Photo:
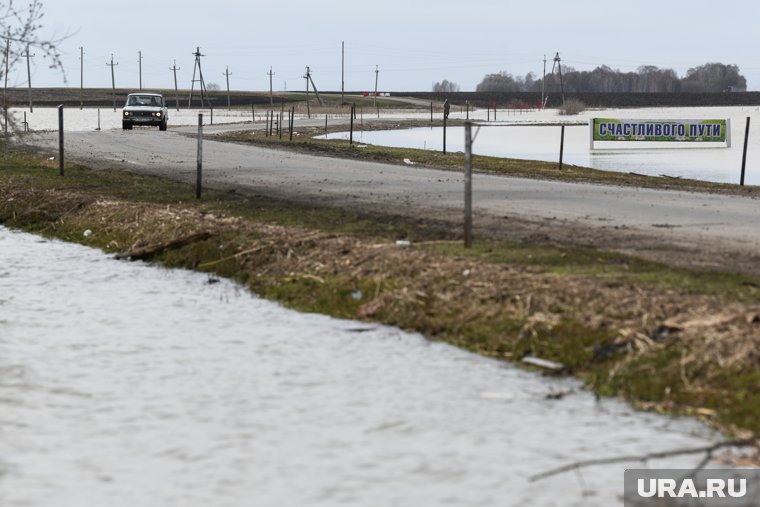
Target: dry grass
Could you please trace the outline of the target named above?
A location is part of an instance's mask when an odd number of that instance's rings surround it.
[[[443,340],[487,355],[517,361],[529,354],[563,363],[569,371],[603,394],[620,395],[645,406],[697,414],[724,428],[760,431],[760,305],[715,295],[601,277],[553,274],[529,265],[505,262],[438,249],[447,242],[413,244],[408,248],[378,237],[347,235],[328,230],[267,223],[222,211],[213,205],[129,201],[107,196],[89,179],[90,187],[72,188],[70,181],[58,178],[42,185],[31,172],[27,179],[0,177],[0,221],[117,252],[146,247],[208,231],[212,237],[162,254],[156,259],[167,265],[190,268],[237,279],[257,293],[299,309],[389,324],[421,332],[432,339]],[[86,228],[94,232],[87,238],[81,234]],[[106,177],[94,172],[89,178]]]

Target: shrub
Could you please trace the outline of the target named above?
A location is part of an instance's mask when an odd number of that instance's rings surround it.
[[[567,99],[559,108],[559,115],[576,115],[584,111],[585,111],[586,105],[582,101],[575,99]]]

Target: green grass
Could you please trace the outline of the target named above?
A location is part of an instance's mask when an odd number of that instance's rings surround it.
[[[470,257],[494,263],[537,267],[545,272],[568,276],[592,277],[605,280],[609,285],[620,284],[634,284],[666,290],[677,290],[690,293],[727,296],[733,299],[746,302],[760,302],[760,276],[711,271],[701,271],[675,267],[619,253],[602,251],[594,248],[578,246],[558,246],[497,242],[475,242],[470,250],[458,243],[437,243],[424,246],[428,249],[447,255]]]

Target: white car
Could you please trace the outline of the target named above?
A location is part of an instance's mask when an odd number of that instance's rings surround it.
[[[123,109],[122,118],[122,126],[124,130],[132,129],[134,125],[157,125],[161,131],[167,130],[168,116],[168,109],[161,94],[151,93],[133,93],[128,95],[126,103]]]

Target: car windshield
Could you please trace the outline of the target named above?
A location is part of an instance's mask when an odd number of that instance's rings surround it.
[[[157,96],[139,95],[129,96],[127,106],[147,106],[162,107],[161,98]]]

